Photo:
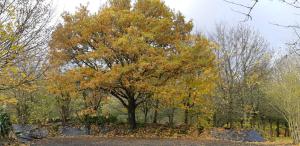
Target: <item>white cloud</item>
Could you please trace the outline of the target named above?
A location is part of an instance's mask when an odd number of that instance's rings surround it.
[[[245,16],[239,14],[234,11],[230,8],[241,9],[224,2],[223,0],[165,0],[165,3],[171,8],[181,12],[185,15],[187,19],[193,19],[195,26],[195,30],[203,32],[211,32],[214,28],[215,23],[220,22],[226,22],[230,24],[235,24],[239,23]],[[270,41],[274,47],[284,46],[282,45],[291,39],[291,33],[287,30],[276,27],[270,24],[270,22],[274,22],[283,24],[292,23],[296,20],[295,15],[292,13],[297,11],[291,8],[292,7],[285,6],[281,3],[277,1],[269,1],[265,0],[260,2],[258,6],[253,10],[253,20],[246,22],[260,31],[265,38]],[[65,11],[74,12],[80,4],[88,4],[88,8],[93,12],[97,11],[101,5],[101,4],[105,4],[106,0],[54,0],[54,4],[57,8],[56,12],[59,14]]]

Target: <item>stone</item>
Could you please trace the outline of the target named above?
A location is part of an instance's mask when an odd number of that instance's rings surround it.
[[[18,142],[19,141],[23,143],[26,143],[31,141],[35,139],[31,137],[27,134],[21,134],[17,135]]]
[[[37,128],[39,129],[34,129],[30,131],[29,136],[35,139],[39,139],[46,138],[48,135],[48,130],[44,128]]]
[[[21,125],[13,124],[12,126],[14,131],[16,134],[21,133],[25,133],[25,132],[29,133],[29,131],[31,131],[33,129],[39,128],[37,126],[33,125]]]
[[[64,127],[60,129],[61,134],[65,136],[76,136],[87,135],[88,131],[87,133],[88,130],[86,128],[82,128],[68,127]]]
[[[38,126],[34,125],[18,125],[14,124],[13,127],[14,133],[15,131],[16,136],[19,141],[24,143],[29,142],[35,139],[39,139],[46,138],[48,135],[48,130],[44,128],[38,128]]]

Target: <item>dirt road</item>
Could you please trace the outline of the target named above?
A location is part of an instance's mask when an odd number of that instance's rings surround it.
[[[258,146],[262,145],[265,146],[267,145],[260,144],[248,143],[236,142],[217,140],[193,140],[171,139],[148,139],[126,138],[113,138],[91,137],[61,137],[59,138],[51,138],[35,142],[30,145],[35,146]]]

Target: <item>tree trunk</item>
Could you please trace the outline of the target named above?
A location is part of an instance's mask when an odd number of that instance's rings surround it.
[[[186,125],[190,124],[188,122],[188,118],[189,114],[188,116],[189,112],[188,109],[185,109],[184,112],[184,124]]]
[[[251,119],[250,122],[250,127],[253,129],[255,125],[254,120]]]
[[[136,108],[136,104],[134,100],[134,98],[129,98],[128,103],[128,108],[127,106],[128,114],[128,122],[130,126],[131,131],[132,130],[136,129],[136,121],[135,114]]]
[[[65,126],[67,125],[68,119],[70,115],[70,109],[69,104],[70,104],[69,100],[66,100],[66,102],[63,102],[66,104],[61,105],[61,110],[60,108],[61,111],[60,112],[62,121],[62,125]]]
[[[270,128],[270,135],[272,138],[273,134],[273,127],[272,120],[269,120]]]
[[[213,115],[213,127],[218,127],[219,126],[217,120],[217,116],[215,112]]]
[[[241,128],[242,130],[244,127],[244,122],[243,118],[240,122]]]
[[[62,125],[65,126],[66,126],[70,115],[70,108],[71,98],[70,100],[69,96],[66,96],[62,94],[60,97],[56,97],[56,101],[59,107],[59,109],[60,117],[62,121]]]
[[[266,120],[262,119],[262,128],[264,132],[266,129],[265,121]]]
[[[175,108],[171,108],[171,113],[170,111],[168,118],[169,116],[169,125],[171,128],[174,124],[174,120]]]
[[[229,123],[229,129],[233,129],[233,120],[231,119]]]
[[[90,135],[91,131],[91,124],[88,120],[89,117],[90,116],[86,115],[84,117],[85,128],[87,129],[87,133],[85,134]]]
[[[153,123],[157,124],[155,123],[157,123],[158,111],[159,100],[156,100],[155,103],[154,112]]]
[[[297,121],[291,121],[293,120],[289,121],[289,125],[291,133],[291,135],[293,139],[293,143],[296,145],[298,145],[300,141],[300,136]]]
[[[188,94],[189,92],[188,97],[185,102],[184,105],[185,105],[184,114],[184,124],[187,125],[189,124],[189,109],[193,106],[192,103],[191,105],[189,101],[191,97],[191,91],[190,93],[191,89],[190,87],[188,92]]]
[[[278,119],[276,122],[276,136],[279,137],[280,135],[280,123]]]
[[[29,107],[26,103],[26,101],[23,101],[23,104],[21,101],[21,104],[19,103],[18,102],[16,107],[17,111],[18,123],[22,125],[26,125],[28,122],[28,118],[30,115],[29,111]]]
[[[144,114],[144,123],[147,123],[148,111],[148,109],[145,109]]]
[[[65,126],[67,125],[67,120],[69,115],[68,112],[68,108],[66,106],[62,106],[61,109],[61,113],[62,125]]]
[[[288,123],[285,123],[285,134],[284,135],[285,137],[289,137],[290,135]]]
[[[233,129],[234,127],[234,115],[235,117],[234,112],[235,109],[234,108],[233,96],[231,92],[230,92],[229,96],[230,96],[229,106],[228,119],[229,125],[229,129]]]

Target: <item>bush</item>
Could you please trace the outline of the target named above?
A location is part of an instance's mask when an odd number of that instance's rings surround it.
[[[100,125],[109,124],[114,124],[118,121],[116,116],[113,116],[111,115],[107,117],[103,116],[98,116],[97,119],[98,117],[97,121],[97,125],[102,126]]]
[[[113,124],[117,122],[118,121],[116,116],[110,116],[106,117],[104,116],[86,116],[84,119],[84,124],[86,125],[90,125],[95,124],[99,126],[101,126],[107,124]]]
[[[111,115],[107,117],[103,116],[98,116],[92,117],[90,116],[86,117],[86,122],[89,124],[95,124],[101,126],[105,125],[106,124],[115,124],[118,120],[116,116],[111,116]]]
[[[8,136],[10,131],[12,130],[12,126],[9,115],[6,113],[2,111],[0,111],[0,137],[6,137]]]
[[[87,125],[97,124],[98,118],[97,116],[90,116],[86,115],[84,119],[84,123]]]
[[[116,116],[114,116],[110,115],[107,119],[107,123],[111,124],[115,124],[118,120]]]
[[[97,120],[96,124],[99,126],[101,126],[105,124],[107,120],[106,119],[104,116],[97,116]]]

